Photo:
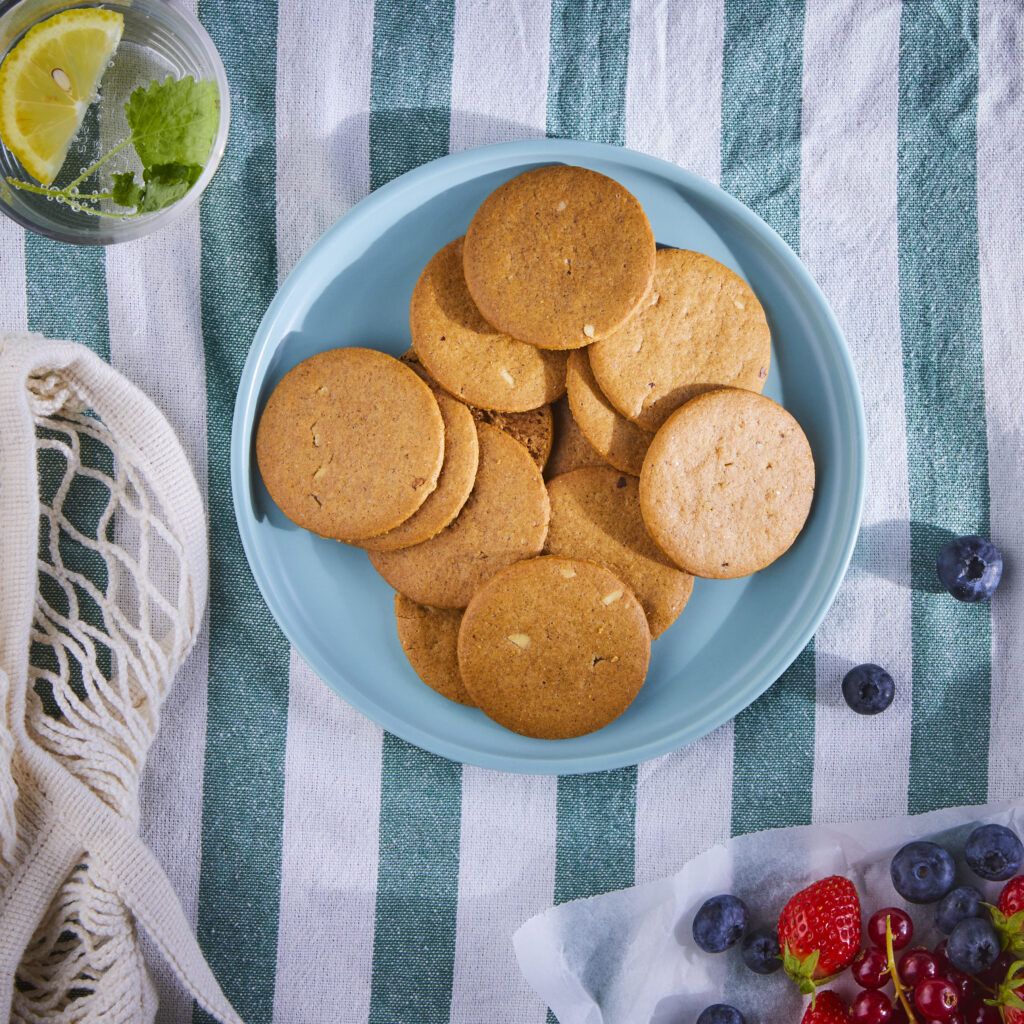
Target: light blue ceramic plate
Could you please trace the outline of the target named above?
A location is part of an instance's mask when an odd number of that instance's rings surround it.
[[[499,770],[544,773],[583,773],[636,763],[692,742],[742,710],[770,686],[804,647],[833,600],[850,558],[859,524],[865,473],[865,430],[854,370],[837,324],[822,294],[792,251],[757,216],[713,185],[666,162],[616,147],[559,140],[537,140],[498,145],[449,156],[414,170],[373,193],[328,230],[290,274],[263,319],[242,375],[234,417],[230,464],[240,536],[260,589],[285,633],[311,667],[343,698],[389,731],[439,755]],[[319,538],[289,523],[270,499],[256,471],[253,442],[258,415],[271,390],[288,370],[314,353],[344,345],[370,346],[398,355],[410,346],[407,310],[412,288],[422,268],[439,248],[464,232],[480,202],[501,183],[531,167],[558,162],[582,165],[616,178],[640,199],[660,244],[703,251],[745,276],[766,309],[773,339],[772,364],[765,393],[792,411],[809,437],[817,467],[817,488],[809,522],[791,550],[775,564],[745,581],[697,581],[689,605],[677,623],[654,643],[648,680],[632,706],[619,719],[596,733],[566,741],[535,741],[503,730],[478,711],[447,701],[418,681],[397,642],[391,590],[376,574],[363,551]]]

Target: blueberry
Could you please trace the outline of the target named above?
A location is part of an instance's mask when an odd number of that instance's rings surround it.
[[[960,921],[952,930],[946,944],[946,955],[950,962],[959,970],[970,974],[979,974],[991,966],[1000,953],[1000,940],[991,923],[983,917],[969,917]]]
[[[969,866],[977,875],[987,880],[999,881],[1011,878],[1017,871],[1024,857],[1024,847],[1015,832],[1008,828],[997,824],[989,824],[977,827],[969,836],[965,849],[965,857]]]
[[[937,559],[937,574],[942,585],[958,600],[972,603],[988,599],[998,586],[1002,571],[1002,558],[997,548],[990,541],[975,535],[955,538],[942,548]]]
[[[857,666],[848,671],[842,680],[842,690],[844,698],[851,709],[861,715],[874,715],[886,710],[892,702],[895,692],[895,684],[890,674],[876,664],[866,663]]]
[[[718,1003],[707,1007],[698,1017],[696,1024],[745,1024],[745,1019],[738,1009],[730,1005]]]
[[[955,865],[952,857],[945,849],[930,841],[915,841],[904,846],[894,856],[891,863],[891,878],[896,891],[910,903],[930,903],[939,900],[953,888]]]
[[[985,916],[984,897],[974,886],[961,886],[952,890],[939,901],[936,910],[936,926],[944,933],[949,934],[962,919]]]
[[[712,953],[721,952],[735,944],[742,937],[747,925],[748,917],[746,905],[736,896],[725,894],[710,898],[699,909],[693,921],[692,930],[694,940],[702,950]]]
[[[749,933],[744,939],[741,949],[742,958],[747,967],[759,974],[765,975],[773,973],[782,966],[780,946],[776,931],[769,929],[759,929]]]

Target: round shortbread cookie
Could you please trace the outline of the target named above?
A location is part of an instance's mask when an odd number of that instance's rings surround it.
[[[435,489],[412,516],[393,530],[358,544],[368,550],[395,550],[415,545],[431,538],[453,521],[468,499],[476,477],[479,453],[478,437],[473,416],[469,409],[434,383],[420,364],[401,357],[431,388],[444,421],[444,460]]]
[[[390,552],[369,552],[370,560],[379,573],[396,590],[418,603],[440,608],[465,608],[478,588],[500,570],[517,561],[537,555],[542,549],[548,526],[550,507],[541,472],[522,445],[489,423],[479,423],[478,428],[480,455],[475,485],[466,504],[456,519],[436,536],[416,546]]]
[[[413,669],[423,682],[447,699],[474,707],[474,702],[466,690],[459,673],[457,657],[457,639],[463,613],[458,609],[439,609],[418,604],[397,593],[394,603],[398,636],[402,647]]]
[[[650,432],[656,430],[676,408],[702,392],[725,386],[760,392],[763,388],[770,362],[770,333],[763,309],[750,287],[733,271],[704,254],[676,249],[658,250],[653,290],[643,309],[617,332],[590,347],[590,361],[596,381],[609,400],[622,414]]]
[[[652,282],[656,243],[648,220],[637,199],[615,180],[581,167],[557,165],[529,170],[499,187],[485,200],[469,224],[464,247],[464,273],[469,292],[486,320],[515,338],[546,349],[571,349],[581,347],[618,329],[638,309]]]
[[[469,294],[463,271],[463,237],[441,249],[427,265],[414,287],[410,308],[410,327],[414,349],[426,368],[445,389],[469,405],[504,412],[524,412],[554,401],[565,392],[565,353],[540,349],[498,331],[483,318]]]
[[[638,479],[607,467],[584,468],[552,479],[548,482],[551,516],[545,552],[564,557],[588,560],[606,567],[631,588],[646,613],[652,637],[657,637],[675,621],[688,601],[693,587],[693,577],[675,566],[650,538],[641,516]]]
[[[499,428],[525,446],[540,469],[544,469],[552,447],[553,439],[553,415],[549,405],[517,413],[510,413],[480,408],[470,405],[468,409],[475,422],[488,423]],[[412,368],[430,385],[440,387],[420,360],[414,350],[409,349],[399,358]]]
[[[700,395],[677,410],[656,434],[646,457],[640,479],[640,502],[644,521],[653,539],[679,567],[699,577],[730,578],[745,576],[770,564],[790,547],[806,521],[814,491],[815,469],[810,446],[799,424],[783,407],[750,391],[727,389]]]
[[[527,450],[539,469],[543,470],[551,451],[553,440],[553,419],[550,405],[546,405],[539,408],[519,413],[508,413],[471,407],[472,416],[478,422],[485,422],[497,427],[523,445]]]
[[[553,441],[551,453],[545,467],[544,473],[546,480],[585,466],[607,466],[607,461],[598,454],[580,430],[570,410],[567,397],[563,397],[551,405],[553,421]]]
[[[272,392],[260,417],[256,435],[256,459],[267,490],[286,516],[301,526],[323,536],[347,540],[363,540],[393,529],[413,515],[435,489],[444,455],[444,425],[439,407],[429,387],[407,366],[388,355],[363,347],[333,349],[313,356],[290,370]]]
[[[619,413],[602,393],[592,372],[587,349],[571,353],[567,370],[568,400],[573,417],[591,446],[614,468],[639,477],[645,454],[653,435]]]
[[[549,556],[516,563],[495,576],[475,595],[462,620],[458,640],[458,661],[463,681],[471,697],[489,717],[514,732],[543,739],[559,739],[582,735],[602,728],[625,711],[642,686],[649,663],[651,640],[644,611],[628,587],[608,570],[590,562]]]

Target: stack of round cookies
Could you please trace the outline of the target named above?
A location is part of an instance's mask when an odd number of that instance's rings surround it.
[[[399,640],[419,678],[449,699],[478,707],[499,724],[525,735],[554,740],[601,729],[626,709],[644,683],[652,640],[671,625],[689,600],[694,576],[732,579],[764,568],[789,548],[807,519],[814,488],[814,463],[803,430],[783,408],[760,395],[769,370],[770,333],[763,309],[744,279],[704,254],[657,246],[643,208],[620,183],[582,167],[552,166],[529,171],[503,184],[483,202],[465,233],[436,252],[414,286],[410,308],[411,349],[400,360],[362,347],[338,349],[309,358],[287,374],[266,403],[257,432],[257,459],[267,489],[289,519],[321,535],[364,547],[381,576],[394,588]]]

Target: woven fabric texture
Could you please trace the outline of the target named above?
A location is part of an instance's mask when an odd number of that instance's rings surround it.
[[[0,305],[4,327],[86,342],[154,399],[179,433],[207,501],[210,524],[210,614],[170,696],[140,789],[140,830],[174,882],[224,992],[247,1022],[498,1022],[542,1024],[548,1012],[517,972],[509,936],[523,920],[553,903],[667,875],[715,840],[771,826],[868,818],[1020,796],[1024,596],[1019,567],[1024,545],[1020,323],[1024,320],[1024,5],[1018,0],[444,0],[348,0],[200,0],[197,10],[223,56],[232,90],[233,126],[225,161],[194,215],[152,237],[102,250],[73,250],[0,223]],[[518,777],[450,763],[386,734],[331,694],[289,647],[260,598],[234,528],[228,467],[231,413],[242,365],[259,321],[281,281],[325,228],[371,190],[429,159],[482,144],[549,135],[605,141],[664,158],[719,184],[762,216],[799,254],[835,309],[857,369],[866,412],[870,463],[862,533],[837,601],[807,649],[763,699],[689,748],[630,768],[578,777]],[[943,537],[970,532],[992,536],[1006,557],[1005,577],[991,605],[959,606],[935,590],[933,556]],[[899,683],[895,705],[875,719],[852,715],[838,693],[844,670],[863,660],[885,664]],[[156,963],[160,1024],[204,1018]]]

